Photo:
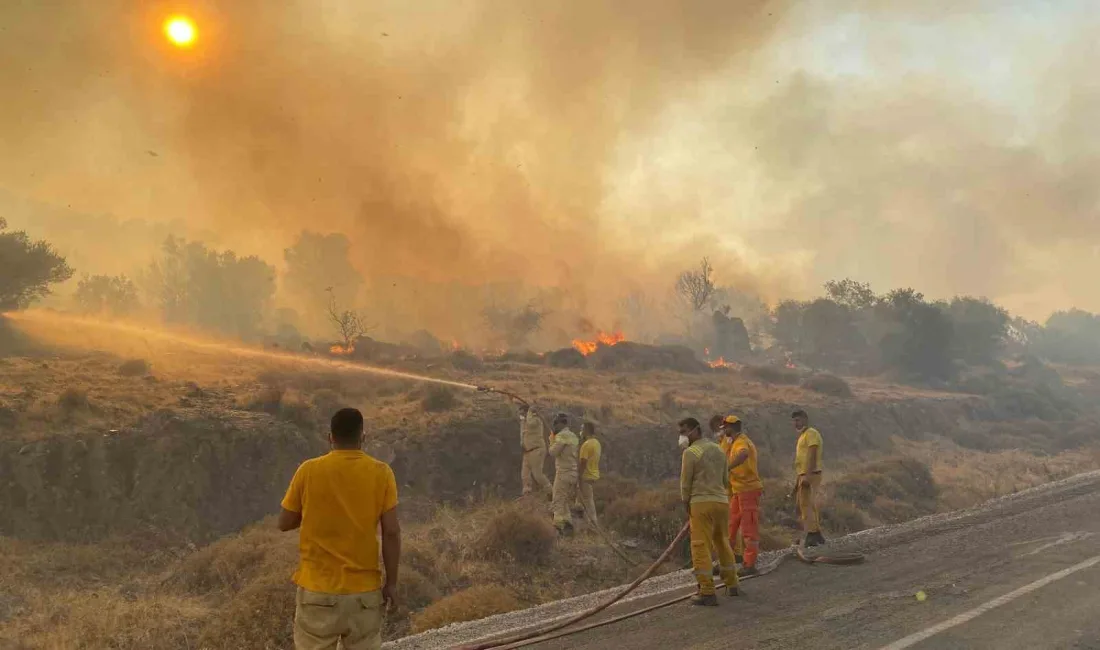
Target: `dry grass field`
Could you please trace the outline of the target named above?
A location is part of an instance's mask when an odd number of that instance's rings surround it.
[[[660,550],[681,524],[675,489],[668,484],[679,464],[672,427],[679,417],[734,411],[742,414],[760,449],[767,487],[764,505],[766,547],[788,545],[795,519],[783,496],[794,439],[787,416],[794,405],[808,409],[827,440],[828,530],[836,534],[960,507],[1098,466],[1096,414],[1082,409],[1058,421],[1019,417],[984,396],[913,388],[867,378],[846,380],[851,396],[833,396],[794,384],[772,382],[750,371],[614,372],[465,358],[413,359],[372,370],[345,360],[230,345],[159,330],[75,320],[34,311],[12,322],[20,344],[0,353],[0,473],[7,481],[0,503],[0,648],[288,648],[296,535],[277,533],[270,517],[297,462],[324,451],[325,421],[335,407],[359,407],[368,419],[368,451],[393,464],[401,487],[406,536],[400,609],[387,619],[387,635],[393,636],[574,595],[624,582]],[[632,559],[625,563],[589,530],[568,541],[556,540],[544,502],[514,502],[519,492],[514,412],[502,397],[477,392],[462,385],[490,385],[530,397],[543,411],[564,411],[596,421],[605,439],[606,472],[597,494],[603,523]],[[1096,373],[1067,372],[1067,383],[1086,396],[1097,390]],[[418,382],[399,373],[422,375],[449,383]]]

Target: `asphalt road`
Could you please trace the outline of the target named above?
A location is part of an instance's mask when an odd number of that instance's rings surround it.
[[[627,648],[644,650],[753,648],[758,649],[973,649],[1020,650],[1073,648],[1100,650],[1100,478],[1100,473],[991,505],[983,509],[851,539],[845,548],[864,551],[866,563],[849,567],[806,565],[789,559],[772,574],[744,583],[741,598],[723,598],[720,608],[700,608],[680,604],[594,630],[532,646],[543,650]],[[642,607],[675,594],[630,603],[629,608]],[[922,603],[915,596],[919,590],[928,595]]]

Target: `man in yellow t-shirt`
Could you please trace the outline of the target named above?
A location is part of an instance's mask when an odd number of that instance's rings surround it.
[[[755,575],[757,571],[755,564],[759,551],[759,505],[763,489],[763,485],[758,472],[756,447],[743,430],[743,424],[737,416],[731,415],[724,419],[722,428],[730,442],[726,456],[727,460],[731,495],[729,507],[729,536],[732,544],[741,535],[744,546],[741,569],[739,573],[743,577]]]
[[[823,441],[820,433],[815,428],[810,427],[807,413],[802,410],[797,410],[792,413],[792,420],[794,427],[800,434],[797,442],[795,462],[796,478],[795,494],[800,518],[805,535],[804,546],[816,546],[826,542],[820,530],[820,518],[818,501],[823,472],[822,453]]]
[[[401,543],[397,509],[397,487],[391,467],[361,451],[364,423],[361,412],[348,408],[339,410],[331,419],[330,453],[303,462],[296,471],[283,501],[278,526],[282,532],[301,528],[299,546],[300,564],[292,579],[298,585],[294,626],[295,650],[315,650],[335,648],[339,642],[345,650],[375,650],[381,647],[381,630],[384,605],[393,605],[398,576]],[[382,532],[381,550],[385,571],[385,583],[379,565],[378,527]]]
[[[580,478],[578,494],[578,503],[583,508],[586,518],[594,525],[598,525],[598,519],[594,499],[594,483],[600,479],[600,461],[602,453],[602,446],[596,435],[595,423],[587,421],[582,424],[581,432],[583,441],[579,450],[579,474]]]

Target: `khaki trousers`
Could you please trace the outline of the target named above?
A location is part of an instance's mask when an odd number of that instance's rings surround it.
[[[571,507],[576,498],[578,478],[576,472],[563,474],[559,472],[554,476],[552,508],[555,527],[560,529],[572,523]]]
[[[804,475],[800,478],[797,494],[797,505],[801,524],[804,532],[809,533],[820,532],[820,518],[818,501],[822,479],[822,474],[818,472]]]
[[[296,607],[294,623],[294,642],[296,650],[336,650],[339,646],[345,650],[377,650],[381,648],[381,631],[383,615],[383,602],[381,591],[376,591],[353,594],[330,594],[309,591],[299,587],[296,596]]]
[[[552,487],[544,472],[544,465],[547,454],[545,447],[539,447],[523,453],[521,473],[521,479],[524,495],[530,494],[536,486],[548,493],[552,493]]]
[[[736,562],[730,544],[728,535],[729,519],[728,503],[719,502],[690,504],[690,541],[693,568],[699,587],[699,593],[703,595],[715,595],[715,585],[712,575],[712,556],[717,556],[721,576],[727,587],[738,587],[738,582]]]
[[[594,525],[598,525],[598,520],[594,498],[594,480],[586,480],[579,482],[577,503],[583,508],[587,520]]]

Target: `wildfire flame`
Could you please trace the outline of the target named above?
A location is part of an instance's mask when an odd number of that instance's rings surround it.
[[[346,347],[342,345],[338,344],[333,344],[329,350],[331,354],[343,356],[348,356],[354,353],[355,349],[354,344],[351,344]]]
[[[453,351],[457,351],[461,349],[463,349],[462,348],[461,344],[456,340],[458,339],[452,339],[451,344],[451,350]]]
[[[738,363],[732,362],[728,362],[724,360],[724,357],[720,357],[719,359],[713,361],[709,361],[708,365],[713,368],[718,368],[735,369],[739,367]]]
[[[599,331],[595,340],[589,341],[574,339],[572,342],[573,347],[586,356],[591,354],[596,351],[599,346],[613,346],[625,340],[625,335],[621,332],[607,333]]]

